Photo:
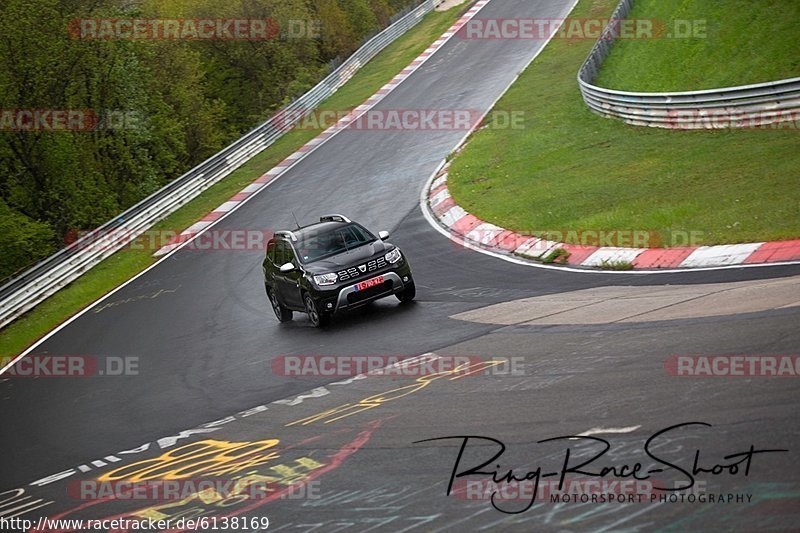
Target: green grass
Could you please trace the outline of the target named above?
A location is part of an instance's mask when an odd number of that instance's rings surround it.
[[[616,261],[602,260],[599,266],[600,269],[605,270],[625,271],[634,269],[634,265],[627,261]]]
[[[669,246],[671,231],[699,232],[700,244],[739,243],[800,237],[800,176],[797,169],[800,151],[800,130],[681,131],[629,126],[617,120],[603,118],[589,111],[583,102],[576,83],[576,72],[593,45],[592,41],[554,39],[497,104],[499,111],[524,111],[523,129],[483,129],[475,133],[463,151],[453,159],[448,180],[450,191],[460,205],[483,220],[525,233],[573,230],[625,230],[658,232]],[[581,0],[571,17],[608,17],[618,0]]]
[[[527,253],[519,253],[518,255],[526,259],[537,261],[547,264],[567,264],[570,252],[562,248],[557,248],[542,257],[525,254]]]
[[[636,0],[629,19],[656,19],[672,37],[619,41],[600,71],[596,84],[603,87],[632,91],[687,91],[765,82],[800,76],[800,0]],[[695,28],[702,31],[697,38],[681,38],[683,22],[674,21],[702,21]]]
[[[86,306],[155,262],[151,250],[134,250],[126,249],[111,256],[64,289],[55,294],[26,314],[0,331],[0,357],[8,357],[17,354],[53,328]],[[322,110],[349,110],[359,105],[404,68],[452,25],[466,7],[460,6],[447,11],[430,13],[415,27],[389,46],[365,66],[346,84],[319,106]],[[303,128],[290,131],[239,169],[155,226],[155,230],[182,230],[201,218],[322,131]]]

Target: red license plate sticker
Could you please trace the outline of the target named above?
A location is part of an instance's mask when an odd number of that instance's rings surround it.
[[[383,276],[379,276],[359,283],[355,285],[355,290],[358,291],[364,290],[377,285],[381,284],[384,280]]]

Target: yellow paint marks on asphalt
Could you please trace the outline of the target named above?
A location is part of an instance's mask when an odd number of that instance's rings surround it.
[[[452,369],[434,373],[416,378],[414,382],[408,385],[366,397],[354,404],[347,403],[290,423],[286,426],[300,425],[304,426],[323,421],[325,425],[359,413],[379,407],[388,402],[398,400],[424,389],[436,380],[447,378],[451,381],[486,370],[506,362],[501,360],[492,361],[481,361],[465,363],[457,366]]]
[[[162,480],[185,479],[202,475],[215,475],[230,474],[268,462],[279,457],[274,451],[264,454],[262,452],[274,447],[279,443],[278,438],[251,442],[231,442],[208,439],[176,448],[154,458],[133,463],[108,472],[99,477],[98,482],[123,480],[133,482],[152,480]]]

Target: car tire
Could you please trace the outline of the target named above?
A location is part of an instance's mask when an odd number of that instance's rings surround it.
[[[330,315],[319,311],[317,306],[310,294],[306,293],[304,295],[304,302],[307,314],[312,325],[316,328],[324,327],[330,322]]]
[[[410,302],[414,300],[416,294],[415,285],[412,283],[405,288],[401,291],[395,294],[395,295],[401,303],[405,303]]]
[[[291,321],[293,317],[293,312],[289,309],[282,305],[278,299],[277,295],[273,289],[267,287],[267,294],[274,312],[277,319],[280,323]]]

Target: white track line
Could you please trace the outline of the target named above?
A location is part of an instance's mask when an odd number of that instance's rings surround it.
[[[640,428],[642,425],[633,426],[618,428],[602,428],[598,427],[590,429],[584,432],[578,434],[577,436],[590,436],[600,434],[621,434],[630,433]]]

